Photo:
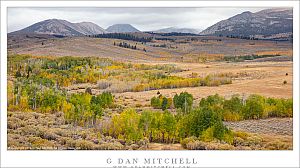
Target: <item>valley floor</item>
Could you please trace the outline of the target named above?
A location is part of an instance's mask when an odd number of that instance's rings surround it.
[[[31,149],[36,150],[45,149],[52,150],[57,149],[64,150],[68,149],[99,150],[233,150],[293,150],[293,118],[273,118],[254,120],[247,120],[223,123],[232,130],[233,143],[225,143],[221,140],[203,141],[193,137],[186,137],[186,142],[180,144],[178,139],[174,144],[150,142],[146,138],[138,140],[138,142],[125,142],[123,137],[114,136],[119,139],[101,134],[104,123],[115,114],[119,114],[125,109],[135,109],[138,115],[144,110],[164,111],[151,105],[151,99],[160,95],[170,98],[183,92],[187,92],[193,95],[191,100],[193,107],[199,107],[200,99],[217,94],[227,100],[238,94],[242,102],[251,95],[255,94],[270,98],[289,99],[293,98],[293,75],[292,46],[291,42],[255,41],[255,46],[248,40],[224,38],[218,41],[213,39],[206,42],[202,41],[204,37],[199,37],[198,41],[185,43],[181,41],[169,42],[161,41],[147,44],[124,40],[81,37],[53,38],[46,39],[18,37],[8,37],[8,52],[15,62],[11,61],[8,65],[15,65],[8,68],[8,83],[10,87],[8,91],[11,106],[8,112],[8,149],[13,150]],[[79,100],[86,93],[90,97],[100,95],[112,86],[118,88],[112,91],[114,107],[105,107],[103,112],[104,116],[95,119],[94,127],[85,126],[86,122],[78,126],[64,118],[69,111],[76,112],[77,106],[83,104]],[[52,96],[64,90],[68,94],[62,96],[67,110],[63,112],[62,108],[51,108],[46,112],[38,111],[32,104],[33,97],[40,94],[42,99],[45,93],[41,88],[40,93],[36,94],[36,89],[31,89],[28,93],[35,93],[30,96],[25,90],[21,93],[19,83],[23,80],[22,84],[26,83],[22,89],[31,88],[31,81],[26,80],[31,77],[37,81],[39,80],[34,77],[38,75],[45,81],[52,80],[53,86],[43,86],[44,89],[57,90]],[[203,85],[199,82],[195,85],[170,85],[171,87],[146,88],[138,90],[136,86],[141,86],[159,81],[169,82],[170,77],[175,78],[179,81],[183,79],[191,80],[209,77],[220,83],[215,85]],[[108,62],[113,65],[94,64],[92,65],[76,63],[79,58],[95,59],[102,58],[108,58],[119,62]],[[263,58],[239,62],[222,60],[218,60],[218,58],[246,56],[253,56],[269,55],[273,57]],[[64,56],[72,56],[74,65],[68,64],[70,69],[59,68],[49,63],[55,63],[55,59],[60,59]],[[28,54],[35,57],[30,68],[25,65],[32,59],[26,62],[12,53],[19,54]],[[135,50],[114,45],[125,41],[130,44],[136,44],[139,49]],[[74,78],[69,84],[59,86],[57,77],[61,77],[63,83],[69,79]],[[165,43],[176,48],[153,47],[153,44],[163,44]],[[167,109],[173,114],[177,113],[177,109],[170,105]],[[231,83],[221,83],[220,78],[229,78]],[[83,108],[79,116],[84,116],[85,112],[95,112]],[[175,67],[174,70],[168,70],[167,64]],[[71,102],[68,96],[77,95]],[[58,101],[53,107],[59,106],[62,102]],[[204,58],[212,59],[207,61],[200,61]],[[101,80],[106,86],[101,88]],[[134,65],[131,70],[127,64]],[[292,105],[289,111],[292,117]],[[86,105],[91,106],[90,99]],[[163,65],[157,69],[156,65]],[[36,84],[41,87],[41,82]],[[24,94],[21,101],[20,95]],[[125,64],[120,67],[119,63]],[[47,103],[51,104],[52,99]],[[120,89],[121,84],[124,89]]]
[[[140,92],[134,92],[116,93],[115,95],[121,100],[120,103],[127,104],[127,106],[134,106],[137,104],[147,105],[149,101],[158,91],[168,97],[173,97],[177,93],[184,92],[186,91],[193,94],[195,100],[194,104],[198,104],[201,99],[210,95],[217,94],[227,97],[230,97],[235,94],[238,94],[246,97],[251,94],[259,94],[268,97],[287,98],[291,98],[293,94],[293,71],[292,62],[267,62],[253,63],[246,62],[242,63],[221,63],[199,64],[185,64],[181,63],[175,64],[179,67],[186,70],[173,75],[184,77],[187,77],[193,73],[201,74],[204,76],[208,74],[230,74],[238,76],[233,79],[232,84],[217,86],[205,87],[189,87],[169,89],[163,89]],[[282,84],[286,80],[288,84]],[[289,76],[285,76],[287,72]]]

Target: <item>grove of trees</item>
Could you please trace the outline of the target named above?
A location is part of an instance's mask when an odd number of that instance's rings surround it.
[[[118,45],[120,47],[127,48],[135,50],[137,50],[137,49],[136,45],[131,45],[128,43],[124,42],[120,42]],[[114,45],[117,45],[115,42],[114,41]]]
[[[223,125],[223,120],[258,119],[268,117],[292,117],[292,99],[285,99],[267,98],[257,95],[251,95],[246,99],[244,100],[237,95],[233,95],[230,99],[225,99],[217,94],[209,96],[201,99],[199,106],[193,107],[192,95],[186,92],[183,92],[178,95],[176,94],[173,99],[174,107],[180,110],[176,113],[172,113],[167,110],[162,108],[163,100],[169,99],[161,95],[151,98],[151,107],[163,109],[163,111],[155,111],[145,110],[140,113],[138,113],[133,109],[124,110],[121,114],[115,114],[109,122],[103,131],[104,134],[119,139],[136,142],[142,139],[146,138],[151,142],[170,143],[179,142],[188,137],[196,137],[204,141],[223,141],[232,145],[234,136],[233,132]]]
[[[221,117],[216,114],[212,109],[208,108],[197,108],[186,114],[179,114],[175,115],[166,110],[162,112],[158,111],[148,111],[150,110],[143,111],[139,114],[133,109],[128,109],[124,111],[120,114],[115,114],[110,121],[103,133],[117,139],[122,139],[126,141],[131,141],[136,142],[146,137],[150,142],[169,143],[179,142],[184,139],[188,137],[194,136],[199,137],[206,141],[215,140],[225,141],[229,143],[233,143],[233,135],[231,131],[224,126],[222,122]]]
[[[199,103],[199,108],[207,108],[211,109],[220,116],[223,121],[235,121],[251,119],[259,119],[271,117],[293,117],[293,99],[273,98],[269,98],[254,94],[250,95],[246,98],[242,98],[238,95],[233,95],[230,99],[226,99],[218,94],[215,94],[201,99]],[[164,110],[173,107],[176,109],[178,114],[187,114],[193,110],[195,106],[193,106],[193,96],[187,92],[183,92],[179,94],[175,94],[173,98],[168,98],[160,94],[158,97],[153,97],[151,100],[151,107]],[[162,108],[164,99],[169,100],[167,104],[167,108]]]
[[[100,38],[106,38],[119,39],[135,41],[140,42],[146,43],[147,42],[151,42],[153,38],[151,37],[139,37],[131,34],[123,33],[106,33],[104,34],[100,34],[94,35],[91,37]]]
[[[158,97],[152,97],[151,100],[151,105],[153,108],[165,110],[171,107],[172,103],[172,98],[167,98],[165,97],[160,94]]]

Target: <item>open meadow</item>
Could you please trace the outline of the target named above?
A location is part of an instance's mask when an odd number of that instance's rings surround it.
[[[87,36],[77,37],[59,37],[51,35],[27,34],[8,34],[8,148],[12,150],[32,149],[36,150],[40,149],[53,150],[57,149],[106,150],[267,150],[293,150],[293,53],[292,42],[286,41],[254,40],[214,36],[168,35],[141,33],[128,33],[133,39],[108,38]]]

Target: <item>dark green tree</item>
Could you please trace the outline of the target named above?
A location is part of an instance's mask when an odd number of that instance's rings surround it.
[[[165,97],[163,97],[161,107],[162,110],[166,110],[168,107],[168,99]]]
[[[181,94],[179,95],[176,94],[173,99],[173,101],[175,108],[179,108],[183,111],[182,112],[186,114],[187,113],[191,110],[193,102],[193,96],[187,92],[181,92],[183,93],[179,93]]]

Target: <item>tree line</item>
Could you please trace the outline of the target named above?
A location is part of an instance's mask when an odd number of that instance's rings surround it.
[[[155,108],[160,108],[164,111],[157,111],[145,110],[138,114],[134,109],[126,109],[120,114],[115,114],[108,123],[102,125],[102,133],[107,136],[112,136],[113,138],[136,142],[142,139],[147,138],[150,142],[169,143],[175,143],[180,142],[189,137],[196,137],[203,141],[222,141],[231,144],[233,143],[234,133],[223,124],[224,120],[228,121],[246,119],[258,119],[268,117],[292,117],[292,99],[286,99],[268,98],[258,95],[251,95],[246,99],[241,98],[237,95],[232,96],[230,99],[225,99],[217,94],[202,98],[198,106],[193,106],[193,96],[187,92],[183,92],[175,95],[173,99],[173,104],[177,111],[176,113],[171,113],[166,107],[170,106],[171,99],[160,95],[151,99],[151,105]]]
[[[131,45],[131,44],[124,42],[120,42],[118,45],[115,41],[114,44],[113,42],[114,46],[119,46],[120,47],[127,48],[135,50],[139,50],[138,49],[136,45],[138,44],[136,43],[135,45]],[[146,50],[147,49],[143,48],[143,51],[146,52]]]
[[[208,75],[205,77],[185,78],[174,76],[172,76],[162,75],[161,78],[156,78],[158,79],[151,80],[146,83],[142,83],[135,86],[133,89],[134,92],[146,91],[150,90],[165,89],[169,89],[185,87],[189,87],[208,86],[217,86],[221,85],[230,84],[232,83],[232,79],[227,77],[221,77],[212,75]]]
[[[224,141],[231,144],[233,141],[233,133],[227,128],[223,124],[220,116],[217,115],[212,109],[207,107],[208,108],[196,108],[185,114],[181,113],[173,114],[167,110],[163,111],[164,112],[147,110],[143,111],[139,114],[133,109],[128,109],[124,110],[121,114],[115,114],[107,124],[103,126],[101,131],[104,135],[114,137],[112,138],[121,139],[127,142],[137,142],[142,139],[147,138],[150,142],[167,143],[177,143],[188,137],[194,136],[199,137],[204,140],[217,140]]]
[[[128,40],[140,42],[146,43],[147,42],[151,42],[153,38],[151,37],[139,37],[131,34],[121,33],[105,33],[107,34],[103,34],[91,35],[91,37],[100,38],[108,38],[117,39]]]
[[[238,95],[233,95],[229,100],[217,94],[214,95],[211,95],[206,98],[202,98],[199,103],[199,107],[209,107],[215,111],[220,116],[223,121],[233,121],[249,119],[259,119],[271,117],[293,117],[293,99],[273,98],[269,98],[259,95],[249,95],[248,98],[242,97]],[[168,98],[162,95],[152,97],[150,103],[153,108],[162,109],[162,110],[169,109],[173,107],[180,111],[177,111],[186,114],[193,109],[193,95],[187,92],[183,92],[178,95],[177,93],[173,98]]]
[[[100,119],[104,113],[104,109],[113,107],[114,98],[112,94],[108,92],[104,92],[98,95],[92,95],[88,92],[84,93],[77,93],[69,94],[64,90],[60,90],[54,87],[49,88],[41,86],[34,84],[30,85],[26,85],[26,87],[22,87],[16,84],[13,88],[11,85],[8,88],[10,99],[8,99],[8,111],[34,111],[44,113],[50,113],[63,112],[67,122],[76,126],[78,125],[83,126],[95,126],[97,119]]]
[[[222,60],[226,61],[237,62],[242,62],[246,60],[252,60],[260,58],[264,58],[273,57],[280,56],[280,54],[275,54],[273,55],[252,55],[236,56],[224,56]]]

